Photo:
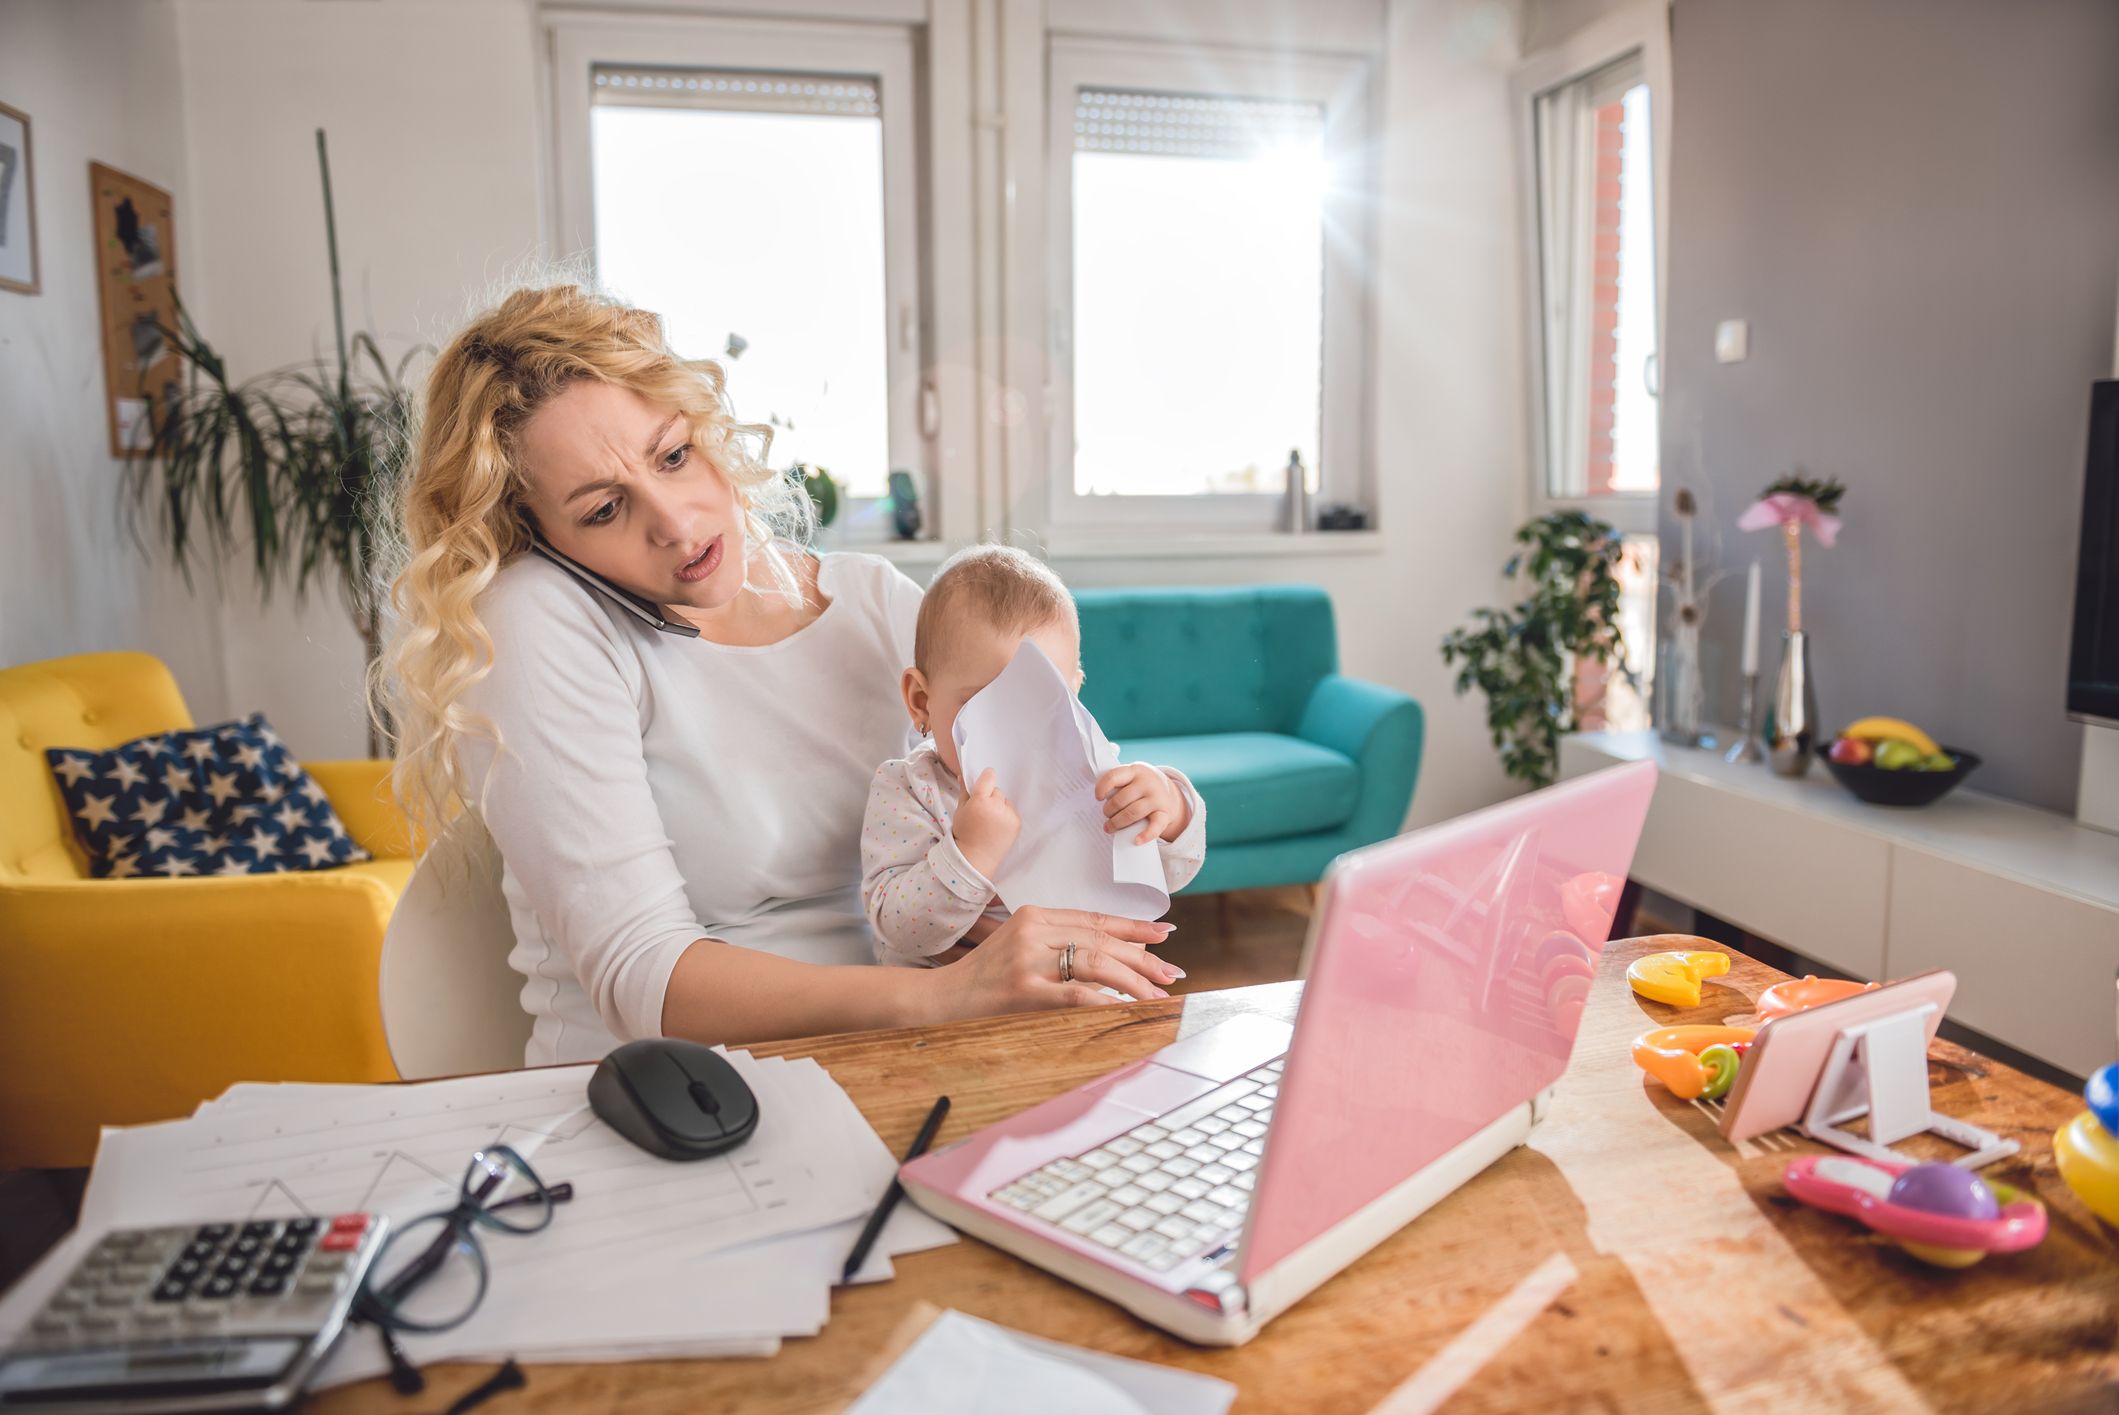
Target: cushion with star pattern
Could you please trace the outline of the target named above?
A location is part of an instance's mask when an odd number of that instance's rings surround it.
[[[322,790],[259,713],[239,721],[147,736],[107,750],[52,748],[45,753],[95,878],[239,875],[322,869],[371,858],[350,836]]]

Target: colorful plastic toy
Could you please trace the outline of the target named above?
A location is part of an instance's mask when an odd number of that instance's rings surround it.
[[[1705,1080],[1700,1098],[1711,1101],[1718,1100],[1725,1096],[1735,1081],[1740,1065],[1741,1054],[1731,1045],[1717,1043],[1701,1049],[1699,1059]]]
[[[1701,979],[1726,974],[1731,966],[1728,956],[1717,952],[1664,952],[1647,955],[1634,961],[1628,968],[1628,980],[1636,993],[1651,1000],[1682,1007],[1697,1007],[1701,1002]]]
[[[2085,1085],[2084,1096],[2089,1109],[2108,1133],[2119,1136],[2119,1063],[2113,1063],[2092,1074]]]
[[[1740,1055],[1734,1048],[1739,1044],[1748,1045],[1756,1034],[1753,1028],[1706,1025],[1693,1025],[1655,1029],[1637,1036],[1630,1050],[1635,1063],[1681,1099],[1719,1098],[1734,1080]],[[1710,1051],[1723,1053],[1711,1059],[1704,1054]]]
[[[1565,929],[1552,929],[1540,940],[1531,956],[1532,966],[1537,972],[1544,1001],[1555,1029],[1571,1036],[1578,1026],[1594,972],[1595,953],[1578,937]]]
[[[2054,1154],[2060,1177],[2093,1213],[2105,1222],[2119,1228],[2119,1064],[2112,1064],[2091,1075],[2084,1096],[2090,1106],[2054,1133]]]
[[[1943,1163],[1884,1163],[1848,1155],[1806,1156],[1791,1162],[1783,1176],[1788,1193],[1804,1203],[1856,1219],[1922,1261],[1944,1268],[1967,1268],[1989,1254],[2027,1250],[2043,1240],[2047,1227],[2047,1213],[2041,1202],[2009,1185],[1985,1179],[1959,1166]]]
[[[1542,989],[1548,996],[1552,993],[1556,984],[1564,978],[1572,977],[1587,981],[1594,976],[1593,967],[1586,961],[1571,954],[1563,953],[1555,956],[1545,963],[1540,975]]]
[[[1575,958],[1586,964],[1593,964],[1596,953],[1574,934],[1564,929],[1553,929],[1543,937],[1533,952],[1533,966],[1542,972],[1558,957],[1567,956]]]
[[[1563,915],[1570,929],[1594,951],[1601,951],[1614,921],[1625,883],[1624,878],[1590,870],[1569,878],[1560,886],[1560,901]]]
[[[1783,982],[1767,988],[1757,999],[1756,1012],[1762,1021],[1803,1011],[1810,1008],[1876,989],[1880,985],[1874,982],[1864,983],[1849,980],[1821,979],[1812,974],[1800,979]]]

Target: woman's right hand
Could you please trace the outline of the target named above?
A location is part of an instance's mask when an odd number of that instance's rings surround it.
[[[952,1019],[1117,1002],[1099,989],[1108,986],[1140,1000],[1167,997],[1162,984],[1184,977],[1182,970],[1153,956],[1147,949],[1167,939],[1172,926],[1074,910],[1027,907],[1016,912],[968,956],[929,975],[946,993],[940,1004],[944,1018]],[[1072,981],[1061,981],[1068,945],[1073,947]]]

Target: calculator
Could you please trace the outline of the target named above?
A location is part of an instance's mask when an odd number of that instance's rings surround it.
[[[112,1230],[101,1238],[0,1356],[0,1411],[142,1412],[261,1411],[289,1408],[342,1330],[367,1271],[383,1241],[386,1219],[365,1212],[326,1217],[298,1217]]]

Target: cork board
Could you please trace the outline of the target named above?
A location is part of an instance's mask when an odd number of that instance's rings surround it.
[[[181,379],[179,359],[166,331],[177,328],[175,237],[171,195],[156,186],[99,163],[90,163],[97,278],[106,384],[108,434],[113,457],[144,449],[151,443],[144,396],[151,390],[162,406],[172,401]]]

